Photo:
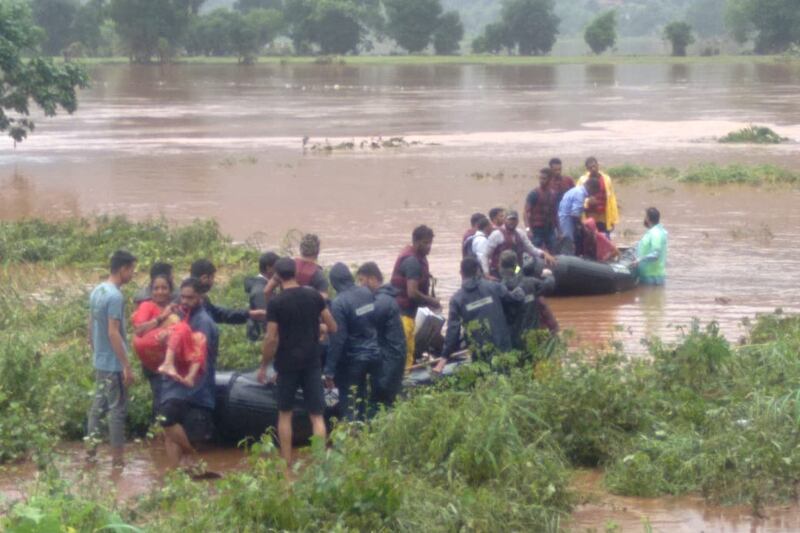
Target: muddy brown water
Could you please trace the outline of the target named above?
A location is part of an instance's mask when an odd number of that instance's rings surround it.
[[[400,66],[226,65],[187,65],[163,67],[93,66],[93,86],[82,93],[77,114],[39,120],[33,137],[14,148],[11,140],[0,140],[0,220],[37,216],[53,218],[108,213],[142,217],[162,215],[178,223],[213,216],[236,239],[272,249],[292,229],[319,232],[323,243],[322,263],[377,261],[386,273],[415,225],[426,222],[437,231],[430,264],[445,299],[457,289],[460,239],[471,213],[499,205],[520,209],[538,168],[553,156],[561,156],[567,169],[578,168],[587,155],[597,155],[605,167],[628,162],[641,165],[686,167],[699,162],[773,163],[797,169],[800,158],[800,67],[796,64],[710,64],[696,65]],[[800,218],[798,189],[688,186],[661,180],[618,186],[622,220],[614,236],[619,244],[633,244],[642,233],[642,211],[653,204],[661,209],[670,237],[668,287],[598,297],[551,300],[562,327],[573,329],[579,340],[593,346],[618,339],[631,352],[642,353],[640,339],[652,334],[672,339],[695,318],[718,321],[733,342],[746,332],[740,319],[776,309],[800,310],[800,286],[795,280],[800,253],[795,237]],[[779,146],[719,145],[713,138],[751,123],[769,125],[793,141]],[[656,503],[664,517],[690,516],[688,530],[705,523],[713,530],[732,531],[750,527],[745,519],[730,526],[729,514],[709,517],[686,500]],[[414,145],[394,149],[359,147],[398,135]],[[157,473],[147,450],[141,452],[141,477],[154,480]],[[309,147],[354,142],[354,150],[313,150]],[[582,517],[610,511],[588,507],[577,511],[578,524],[587,524]]]

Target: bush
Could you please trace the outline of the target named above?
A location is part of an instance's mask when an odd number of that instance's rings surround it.
[[[782,137],[771,129],[763,126],[752,125],[737,131],[732,132],[719,139],[719,143],[739,143],[762,144],[779,144],[788,141],[788,138]]]

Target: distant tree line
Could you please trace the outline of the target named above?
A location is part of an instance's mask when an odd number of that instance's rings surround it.
[[[125,53],[133,62],[165,61],[179,54],[236,57],[243,63],[253,62],[259,54],[357,54],[374,50],[377,43],[389,41],[407,53],[433,52],[440,55],[459,54],[465,33],[459,10],[445,10],[442,3],[456,7],[478,0],[215,0],[215,4],[225,6],[203,11],[205,0],[3,0],[3,2],[29,2],[35,23],[45,31],[40,48],[45,55],[104,56]],[[797,0],[694,0],[675,20],[657,25],[650,18],[660,5],[674,7],[675,2],[654,2],[650,0],[628,0],[613,10],[598,13],[593,0],[509,0],[502,0],[497,20],[487,24],[470,45],[473,53],[535,55],[550,53],[563,27],[574,33],[577,16],[581,20],[583,35],[590,50],[597,55],[614,48],[619,33],[634,21],[658,30],[672,44],[673,54],[684,56],[697,31],[705,35],[727,31],[741,43],[752,42],[756,53],[779,53],[800,41],[800,11]],[[574,15],[562,9],[567,4],[574,7]],[[593,19],[584,18],[590,12],[596,13]]]

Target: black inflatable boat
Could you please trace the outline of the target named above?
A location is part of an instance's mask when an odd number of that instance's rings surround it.
[[[278,415],[276,386],[272,384],[261,384],[256,379],[256,372],[243,373],[223,371],[217,371],[216,376],[216,395],[215,422],[218,439],[224,442],[237,443],[244,439],[258,439],[269,429],[277,426]],[[307,443],[312,434],[310,420],[303,406],[303,396],[299,391],[296,399],[293,420],[293,440],[296,445]],[[428,368],[417,368],[411,370],[404,380],[404,390],[431,384],[436,378]],[[325,398],[328,404],[325,414],[326,421],[338,415],[338,406],[334,403],[337,398],[329,396]],[[465,361],[458,361],[446,365],[442,375],[450,375]]]
[[[557,256],[557,263],[552,269],[556,284],[553,294],[566,296],[610,294],[630,290],[637,286],[638,280],[636,276],[625,263],[603,263],[572,256]]]

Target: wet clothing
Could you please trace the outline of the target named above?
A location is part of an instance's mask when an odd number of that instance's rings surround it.
[[[487,241],[486,252],[484,258],[488,256],[488,265],[482,263],[485,272],[489,272],[495,277],[499,277],[498,271],[500,255],[506,250],[513,250],[517,255],[517,260],[519,265],[525,264],[524,254],[527,254],[534,258],[542,258],[544,253],[533,245],[523,230],[516,228],[512,231],[504,226],[492,232]]]
[[[355,285],[353,277],[348,267],[338,262],[330,271],[331,283],[338,294],[331,303],[331,312],[337,324],[337,332],[330,336],[330,346],[325,365],[325,375],[334,377],[339,392],[340,408],[345,416],[352,419],[356,416],[350,408],[351,387],[357,387],[358,410],[363,413],[367,402],[367,380],[375,383],[377,379],[377,371],[380,365],[381,356],[375,324],[376,299],[368,288]]]
[[[561,201],[558,212],[559,222],[559,226],[562,238],[571,249],[571,253],[574,254],[576,241],[578,237],[578,229],[576,225],[576,219],[578,219],[584,214],[584,207],[588,194],[585,186],[579,185],[567,192]],[[565,253],[563,246],[561,252]]]
[[[205,296],[203,306],[209,316],[215,324],[223,324],[236,325],[245,324],[249,318],[249,310],[245,309],[231,309],[217,306],[213,304],[207,296]]]
[[[205,343],[205,370],[199,377],[194,387],[188,387],[172,379],[164,378],[162,382],[161,399],[162,404],[172,399],[184,400],[195,407],[201,407],[213,410],[215,403],[215,376],[219,342],[219,334],[218,327],[206,310],[204,305],[192,310],[185,323],[193,334],[198,333],[204,337]],[[176,352],[176,368],[179,356]]]
[[[470,334],[471,347],[473,351],[473,358],[480,358],[483,353],[488,353],[488,343],[501,352],[512,349],[511,334],[503,307],[504,304],[513,305],[522,305],[525,295],[521,288],[510,293],[505,286],[499,283],[481,278],[474,278],[462,281],[462,286],[450,300],[447,328],[443,353],[443,357],[447,358],[459,349],[462,337],[462,326],[466,327],[472,323],[478,323],[477,329]]]
[[[166,340],[169,336],[173,328],[180,320],[178,314],[171,314],[161,325],[152,329],[141,335],[134,336],[133,341],[134,350],[144,368],[152,372],[157,372],[159,367],[163,363],[166,352]],[[151,300],[145,300],[139,304],[131,319],[132,324],[136,327],[158,318],[164,310]]]
[[[528,214],[527,224],[530,229],[544,228],[545,229],[555,229],[557,222],[557,215],[556,194],[551,188],[544,188],[540,187],[529,192],[526,201],[526,211]]]
[[[94,369],[106,372],[122,372],[122,366],[113,350],[108,332],[109,320],[114,319],[119,321],[119,331],[125,351],[127,351],[125,324],[124,298],[118,287],[109,281],[100,284],[92,291],[89,299],[91,316]]]
[[[600,231],[611,232],[619,222],[619,214],[617,200],[614,190],[612,180],[607,174],[600,172],[601,177],[600,184],[601,191],[594,197],[599,200],[600,205],[587,213],[590,217],[594,218]],[[587,173],[578,180],[578,186],[585,185],[589,178]]]
[[[381,355],[380,366],[376,382],[375,399],[382,404],[391,405],[401,389],[407,353],[406,338],[399,307],[396,301],[397,290],[390,285],[384,285],[378,289],[375,295],[375,311],[373,315],[373,320],[377,335],[377,340]]]
[[[637,246],[637,254],[639,279],[640,283],[650,285],[664,285],[666,277],[666,269],[667,251],[668,233],[661,224],[657,224],[648,230]]]
[[[95,391],[93,401],[88,413],[87,435],[94,441],[100,439],[100,420],[108,415],[108,428],[110,445],[115,448],[123,447],[125,440],[125,422],[128,404],[128,392],[123,383],[122,372],[109,372],[101,370],[95,370]],[[92,448],[97,443],[93,441]]]
[[[524,292],[524,299],[521,305],[516,302],[506,303],[504,309],[510,330],[513,349],[523,350],[526,348],[525,341],[526,332],[541,328],[541,312],[539,301],[542,296],[552,291],[555,287],[555,279],[551,276],[541,279],[525,276],[521,274],[503,276],[502,283],[510,292],[520,287]]]
[[[396,261],[391,278],[391,285],[395,287],[398,292],[397,301],[403,315],[408,317],[415,318],[419,305],[410,298],[408,294],[407,284],[408,280],[417,280],[419,290],[422,294],[429,295],[431,286],[431,277],[427,258],[418,254],[410,244],[401,253]]]
[[[319,340],[320,334],[320,316],[326,307],[325,301],[319,292],[309,287],[295,287],[284,290],[270,300],[267,312],[267,322],[277,323],[279,338],[277,351],[275,355],[274,367],[278,374],[312,368],[321,373],[321,362],[322,352]]]
[[[277,396],[278,410],[284,412],[293,411],[298,389],[302,390],[305,410],[312,415],[320,415],[324,413],[325,404],[321,370],[318,366],[283,372],[279,372],[277,376]]]
[[[593,218],[589,218],[584,223],[584,239],[582,245],[581,255],[587,258],[601,262],[607,262],[611,260],[619,254],[618,250],[604,233],[600,232]]]
[[[215,433],[215,429],[213,421],[213,410],[196,406],[185,400],[172,399],[165,402],[160,406],[159,414],[162,419],[161,423],[162,427],[170,427],[176,424],[181,424],[191,444],[195,444],[210,441],[213,437]]]
[[[315,261],[302,258],[296,258],[295,261],[296,270],[295,279],[300,286],[313,288],[322,293],[326,293],[329,287],[327,279],[325,277],[323,269]]]
[[[249,310],[267,310],[267,303],[264,291],[269,279],[261,275],[245,279],[244,287],[249,299]],[[248,318],[246,332],[248,339],[254,342],[259,340],[263,336],[265,323],[263,321],[258,321]]]

